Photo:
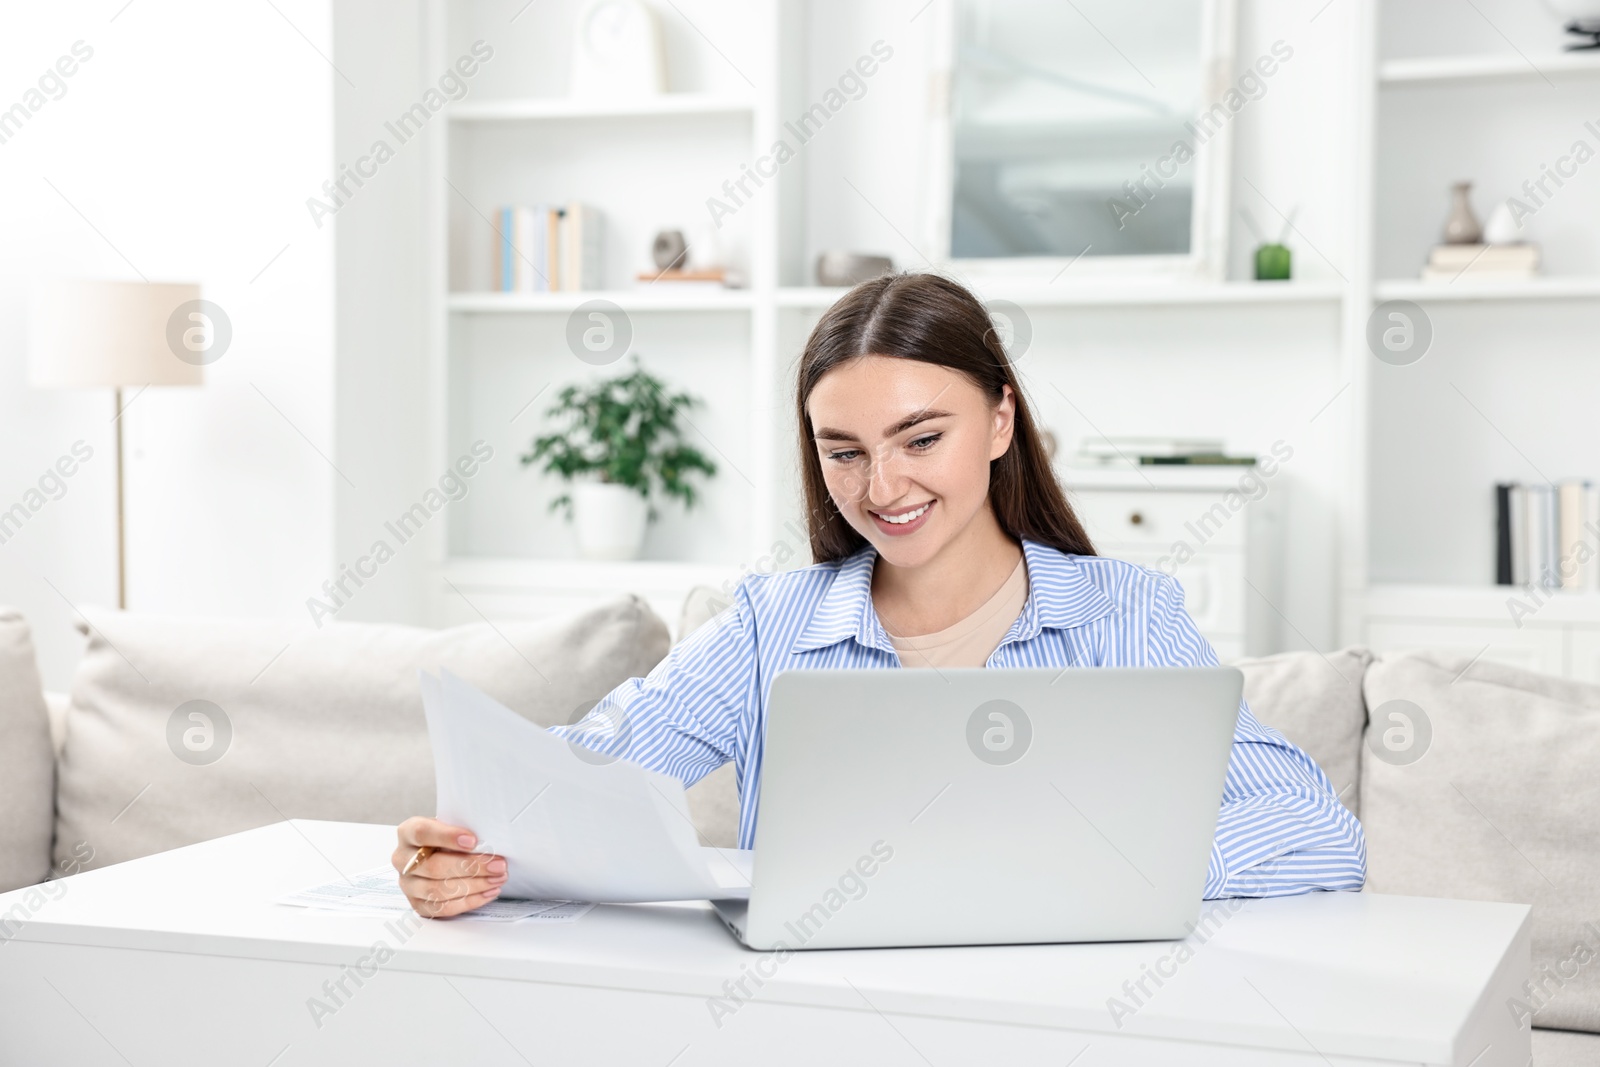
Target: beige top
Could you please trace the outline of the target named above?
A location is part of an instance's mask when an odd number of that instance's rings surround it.
[[[992,597],[970,615],[952,626],[933,634],[911,637],[890,637],[903,667],[924,668],[984,667],[1026,604],[1029,588],[1025,561],[1020,559],[1013,572]]]

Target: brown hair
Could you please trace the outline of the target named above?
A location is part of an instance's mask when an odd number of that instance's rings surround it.
[[[869,354],[916,360],[949,368],[967,376],[996,405],[1003,399],[1003,387],[1009,385],[1015,397],[1014,435],[1006,453],[991,462],[989,502],[1003,531],[1015,540],[1034,540],[1070,554],[1095,555],[1095,550],[1057,480],[996,327],[984,305],[966,287],[935,272],[890,273],[855,286],[824,313],[809,336],[798,366],[796,394],[800,452],[813,562],[829,562],[849,556],[868,543],[841,515],[826,487],[807,408],[809,396],[820,379],[833,368]]]

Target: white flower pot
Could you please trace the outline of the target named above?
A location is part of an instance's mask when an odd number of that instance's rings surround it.
[[[627,560],[638,558],[648,521],[648,504],[645,498],[631,489],[611,483],[577,483],[572,488],[575,530],[579,555],[589,560]]]

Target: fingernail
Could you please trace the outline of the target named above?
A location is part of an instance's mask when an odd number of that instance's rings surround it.
[[[501,890],[498,886],[487,893],[490,900],[498,896]]]
[[[502,859],[498,859],[490,862],[487,869],[492,874],[499,874],[507,871],[507,863]]]
[[[463,834],[458,836],[457,841],[460,846],[464,848],[470,848],[474,846],[475,842],[475,838],[469,834]]]
[[[493,884],[497,884],[502,883],[508,880],[509,874],[501,873],[491,876],[488,880]]]

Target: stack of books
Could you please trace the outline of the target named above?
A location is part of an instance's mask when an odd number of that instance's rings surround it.
[[[1579,591],[1600,591],[1600,493],[1589,480],[1572,479],[1550,484],[1503,483],[1495,485],[1497,512],[1496,578],[1498,584]]]
[[[1457,279],[1487,281],[1538,277],[1540,265],[1539,246],[1533,244],[1473,245],[1441,245],[1433,247],[1428,264],[1422,269],[1421,280],[1450,282]]]
[[[604,286],[602,219],[597,208],[575,201],[563,205],[503,206],[496,215],[498,234],[494,272],[498,291],[523,293],[557,291],[578,291],[600,289]]]
[[[700,269],[671,269],[663,271],[642,271],[637,274],[636,279],[641,286],[658,285],[678,291],[711,291],[732,287],[732,280],[723,267]]]
[[[1109,436],[1083,439],[1074,464],[1082,466],[1111,466],[1130,463],[1142,465],[1251,465],[1256,462],[1256,456],[1225,455],[1223,440],[1210,438],[1128,437]]]

